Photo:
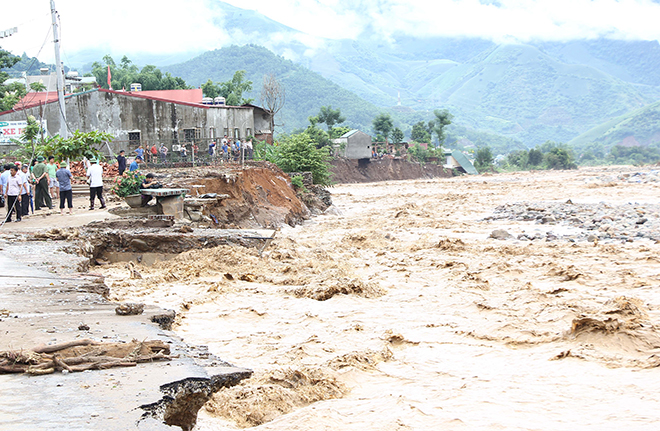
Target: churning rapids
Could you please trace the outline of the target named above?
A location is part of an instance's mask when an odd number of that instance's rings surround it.
[[[104,268],[112,299],[153,303],[180,313],[174,330],[189,343],[208,345],[211,352],[228,361],[255,370],[254,376],[235,387],[222,390],[201,410],[196,430],[255,428],[261,430],[401,430],[405,429],[528,430],[657,429],[660,418],[660,327],[660,222],[657,203],[660,190],[657,173],[650,168],[612,167],[558,172],[534,172],[337,186],[331,190],[338,215],[321,215],[295,228],[285,227],[260,258],[256,250],[229,246],[187,252],[169,261],[138,267],[143,279],[127,279],[126,269],[118,263]]]

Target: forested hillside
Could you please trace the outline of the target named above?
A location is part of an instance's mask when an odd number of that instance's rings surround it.
[[[609,60],[596,60],[596,56],[604,57],[607,48],[594,43],[583,64],[558,52],[557,45],[544,45],[550,54],[532,45],[498,45],[478,39],[454,39],[422,40],[409,38],[390,46],[353,43],[333,43],[323,58],[334,60],[313,59],[309,65],[334,81],[368,100],[381,105],[395,105],[399,94],[403,105],[419,110],[442,107],[455,113],[457,121],[470,127],[506,135],[533,147],[548,140],[567,141],[604,121],[656,101],[657,88],[637,85],[631,77],[645,73],[643,66],[627,66],[634,59],[624,56],[625,45],[615,45],[619,49],[610,53]],[[642,63],[651,68],[660,57],[659,53]],[[628,76],[631,82],[618,77]],[[608,72],[617,70],[617,76]],[[562,61],[553,55],[566,59]]]
[[[275,123],[283,123],[286,130],[306,127],[308,123],[307,118],[317,114],[321,106],[329,105],[340,109],[347,118],[346,125],[364,130],[371,130],[371,122],[379,111],[377,107],[304,67],[274,54],[264,47],[253,45],[233,46],[205,53],[187,62],[162,68],[174,75],[181,77],[190,85],[199,86],[209,79],[217,82],[230,80],[236,70],[246,70],[246,79],[253,81],[253,91],[244,96],[254,98],[258,104],[264,75],[272,73],[282,82],[286,90],[286,103],[281,116]]]
[[[660,102],[657,102],[613,119],[598,126],[577,137],[570,141],[571,145],[578,149],[586,147],[590,144],[594,143],[607,149],[615,145],[632,146],[648,146],[652,144],[660,142]]]

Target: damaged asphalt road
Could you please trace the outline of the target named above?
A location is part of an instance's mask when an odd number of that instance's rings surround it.
[[[187,346],[171,332],[160,328],[151,318],[164,314],[162,309],[147,305],[141,315],[120,316],[115,313],[116,304],[105,300],[102,280],[92,274],[71,273],[58,275],[53,272],[60,265],[71,270],[79,265],[78,258],[64,252],[61,242],[20,242],[2,241],[0,259],[0,332],[0,351],[28,349],[44,344],[60,343],[86,338],[101,342],[129,342],[133,340],[160,340],[170,345],[172,361],[143,363],[132,367],[72,373],[64,372],[38,376],[22,374],[0,374],[0,428],[15,430],[130,430],[170,430],[174,425],[188,431],[195,424],[198,410],[214,392],[225,386],[231,386],[250,376],[253,372],[229,364],[213,356],[203,347]]]

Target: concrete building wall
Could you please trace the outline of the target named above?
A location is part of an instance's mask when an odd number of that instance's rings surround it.
[[[140,141],[147,145],[163,142],[168,143],[172,141],[176,130],[180,143],[185,141],[185,129],[199,129],[198,137],[202,139],[217,138],[227,134],[235,138],[236,128],[240,137],[244,138],[262,130],[268,130],[268,117],[263,109],[256,107],[234,107],[218,106],[202,107],[94,90],[66,98],[67,123],[72,131],[78,129],[83,132],[98,130],[112,134],[116,141],[128,141],[130,132],[140,132]],[[5,121],[25,120],[28,114],[39,118],[43,115],[47,119],[48,131],[51,136],[59,133],[60,123],[59,108],[57,102],[4,114],[0,118]]]
[[[371,137],[365,133],[360,131],[358,131],[346,137],[345,157],[349,159],[362,159],[371,157],[372,145]]]

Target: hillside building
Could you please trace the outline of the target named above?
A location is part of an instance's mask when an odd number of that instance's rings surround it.
[[[50,73],[46,68],[41,75],[28,75],[17,78],[12,78],[8,79],[3,83],[6,85],[13,83],[19,83],[25,86],[28,91],[30,90],[30,84],[37,83],[44,85],[44,92],[52,92],[57,93],[57,77],[56,72]],[[68,94],[85,87],[97,87],[96,77],[80,77],[77,72],[70,72],[64,76],[64,92]]]
[[[109,133],[115,137],[112,152],[118,152],[115,146],[164,144],[168,146],[183,143],[201,142],[227,136],[234,138],[245,138],[250,136],[271,142],[270,117],[267,110],[254,105],[234,106],[202,104],[202,89],[131,92],[107,90],[98,88],[90,91],[67,95],[65,99],[67,126],[70,131],[78,130],[85,132],[96,130]],[[0,113],[0,122],[25,121],[28,115],[32,115],[38,120],[45,120],[47,131],[50,136],[60,133],[60,117],[56,94],[43,92],[29,94],[10,111]]]
[[[344,146],[343,156],[349,159],[369,159],[372,155],[372,141],[370,135],[358,130],[351,130],[340,137],[331,141],[335,144]]]

